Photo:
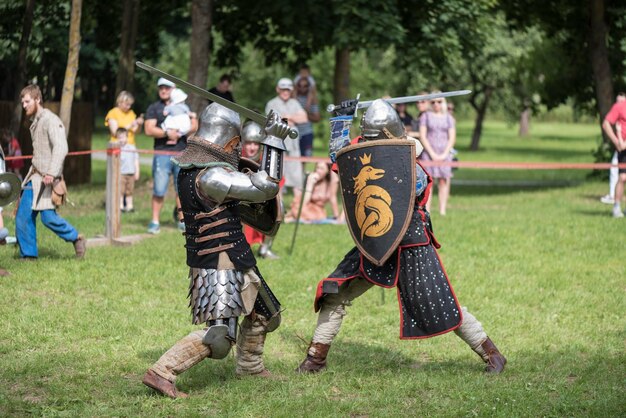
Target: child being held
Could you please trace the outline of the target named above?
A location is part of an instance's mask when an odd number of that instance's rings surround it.
[[[128,131],[123,128],[118,128],[116,132],[116,138],[120,145],[121,153],[120,157],[121,175],[121,190],[122,194],[121,207],[122,212],[134,212],[133,199],[133,194],[135,181],[139,180],[140,174],[138,154],[135,145],[128,144]]]
[[[191,110],[185,101],[188,96],[181,90],[177,88],[172,90],[170,98],[171,102],[164,109],[164,114],[166,117],[161,127],[164,131],[173,130],[177,131],[180,136],[186,135],[191,129],[191,120],[190,116]],[[170,145],[177,142],[171,140],[166,143]]]

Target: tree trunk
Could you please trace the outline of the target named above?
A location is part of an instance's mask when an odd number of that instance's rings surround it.
[[[337,48],[335,52],[334,90],[334,103],[338,104],[350,97],[350,51],[348,47],[344,47],[342,48]]]
[[[484,93],[484,97],[483,102],[473,107],[475,107],[477,113],[473,132],[470,147],[470,151],[478,151],[480,139],[482,134],[482,130],[483,124],[488,106],[493,90],[491,87],[486,87]]]
[[[20,96],[21,90],[24,86],[26,79],[26,61],[28,45],[32,28],[34,12],[35,0],[26,0],[26,6],[18,52],[17,66],[16,71],[14,85],[15,90],[14,95],[14,100],[15,104],[10,126],[13,133],[18,134],[23,110],[22,111]]]
[[[598,111],[600,115],[600,123],[601,123],[613,104],[614,96],[613,90],[611,69],[608,57],[607,41],[608,35],[608,29],[605,20],[605,0],[589,0],[590,20],[589,45],[589,50],[592,67]],[[605,142],[609,140],[607,136],[603,134]]]
[[[529,135],[530,125],[530,121],[531,111],[529,107],[525,107],[523,111],[521,112],[520,116],[519,127],[519,131],[518,135],[521,137],[526,137]]]
[[[189,82],[202,88],[206,88],[209,62],[210,60],[210,51],[212,16],[212,0],[192,0],[191,8],[192,28],[190,43],[190,61],[188,75]],[[193,112],[199,112],[208,104],[208,100],[192,93],[191,92],[187,103]]]
[[[134,53],[137,35],[140,0],[130,0],[124,1],[121,31],[120,51],[116,84],[116,97],[121,90],[132,91],[134,82],[134,72],[135,68],[134,57]]]
[[[80,25],[82,9],[82,0],[72,0],[69,36],[69,43],[68,58],[62,92],[59,116],[65,127],[66,133],[69,133],[70,128],[72,104],[74,95],[76,77],[78,69],[79,54],[81,38],[80,35]]]

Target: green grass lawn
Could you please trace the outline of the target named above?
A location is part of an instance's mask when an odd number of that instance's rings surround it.
[[[283,325],[267,338],[265,361],[274,379],[236,378],[233,355],[218,361],[206,360],[179,378],[178,387],[192,396],[188,399],[172,400],[158,396],[140,383],[144,371],[172,344],[194,328],[189,321],[184,243],[171,218],[172,196],[167,197],[161,234],[129,247],[90,247],[84,261],[73,260],[73,248],[40,227],[40,260],[31,263],[18,261],[11,246],[1,247],[2,265],[13,274],[1,280],[0,305],[0,416],[280,416],[453,416],[586,417],[625,416],[626,265],[623,250],[626,221],[610,218],[610,208],[597,200],[607,189],[606,182],[586,180],[587,172],[555,172],[551,178],[568,182],[562,187],[453,186],[448,216],[432,215],[436,236],[443,245],[440,252],[460,302],[478,318],[509,361],[504,374],[486,377],[481,360],[454,334],[417,341],[399,341],[399,317],[395,290],[373,289],[355,302],[329,355],[328,370],[312,377],[293,373],[303,357],[316,322],[312,304],[317,281],[329,273],[353,245],[345,225],[300,225],[294,254],[288,256],[294,225],[282,225],[274,249],[283,257],[276,261],[259,260],[259,267],[284,306]],[[469,125],[460,124],[459,154],[463,161],[591,161],[598,134],[597,125],[534,125],[535,136],[522,140],[503,124],[489,123],[481,152],[467,152]],[[75,205],[60,212],[90,238],[104,231],[104,162],[94,162],[94,184],[69,189]],[[143,233],[149,220],[149,167],[145,167],[137,194],[137,213],[123,215],[123,234]],[[552,179],[536,172],[461,169],[456,179],[510,180]],[[5,215],[10,229],[14,220]]]

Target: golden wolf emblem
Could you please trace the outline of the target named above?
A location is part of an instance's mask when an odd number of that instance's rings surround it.
[[[374,185],[368,185],[367,182],[373,180],[377,180],[384,177],[385,171],[371,166],[371,155],[364,154],[360,159],[364,166],[356,177],[353,177],[354,182],[354,192],[357,196],[355,208],[355,215],[358,226],[361,232],[361,241],[364,236],[373,237],[380,237],[389,231],[393,224],[393,213],[391,209],[392,199],[388,192],[381,187]]]

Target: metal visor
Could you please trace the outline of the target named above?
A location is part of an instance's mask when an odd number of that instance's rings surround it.
[[[267,201],[255,203],[242,201],[239,206],[240,215],[242,222],[262,233],[269,236],[275,236],[283,219],[282,203],[279,195]],[[246,169],[256,172],[259,170],[259,164],[254,161],[247,158],[241,158],[239,167],[239,171]]]
[[[397,248],[409,225],[415,202],[416,164],[416,152],[414,142],[405,140],[387,140],[366,142],[346,147],[337,154],[337,159],[344,209],[350,232],[357,247],[373,264],[381,266]]]
[[[17,199],[21,190],[21,183],[19,177],[13,173],[6,172],[0,174],[0,206],[4,206],[9,204]]]

